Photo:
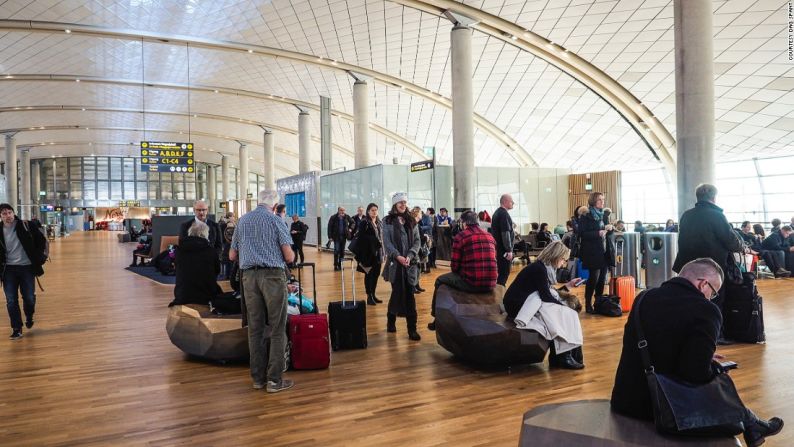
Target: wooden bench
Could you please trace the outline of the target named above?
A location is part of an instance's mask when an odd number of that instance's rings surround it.
[[[153,254],[151,253],[135,253],[133,258],[140,258],[141,265],[145,265],[146,261],[151,259],[158,254],[161,253],[167,249],[169,245],[178,245],[179,240],[178,236],[162,236],[160,242],[160,247],[158,252]]]
[[[741,445],[735,437],[710,438],[696,437],[674,437],[661,435],[656,430],[653,422],[630,418],[611,412],[609,400],[584,400],[545,405],[533,409],[524,414],[519,442],[519,446],[562,446],[605,447],[618,446],[622,447],[637,446],[671,447],[678,446],[719,447],[736,447]]]

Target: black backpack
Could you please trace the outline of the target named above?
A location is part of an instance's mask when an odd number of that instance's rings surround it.
[[[620,303],[620,296],[609,295],[607,296],[597,297],[594,304],[594,308],[595,312],[601,315],[612,317],[620,317],[622,314]]]

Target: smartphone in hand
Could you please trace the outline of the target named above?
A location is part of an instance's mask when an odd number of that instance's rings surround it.
[[[576,280],[575,286],[578,287],[585,283],[588,280],[581,278],[577,281]]]
[[[720,366],[726,371],[738,368],[738,364],[736,362],[732,361],[726,361],[722,362],[719,362]]]

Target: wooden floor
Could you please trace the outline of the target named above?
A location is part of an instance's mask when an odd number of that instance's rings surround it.
[[[396,334],[385,334],[385,305],[368,308],[369,349],[334,353],[330,370],[287,372],[296,383],[295,389],[274,395],[252,390],[247,365],[218,365],[189,359],[169,342],[165,329],[168,302],[172,299],[172,286],[163,286],[125,270],[133,245],[117,243],[113,232],[79,233],[52,243],[52,255],[38,300],[36,326],[17,342],[0,337],[0,446],[134,446],[189,445],[193,446],[362,445],[470,446],[517,445],[522,413],[539,404],[610,396],[626,317],[613,319],[583,315],[586,369],[582,371],[549,371],[545,363],[514,370],[480,370],[456,362],[435,341],[434,335],[426,330],[432,285],[432,276],[422,277],[426,292],[418,296],[422,342],[408,341],[403,319]],[[794,279],[758,281],[765,302],[767,345],[733,345],[720,351],[741,365],[733,374],[745,403],[763,418],[777,415],[794,425],[794,346],[792,338]],[[331,255],[308,250],[308,258],[320,262],[320,309],[339,297],[339,276],[331,268]],[[794,446],[794,428],[787,428],[767,445]],[[388,284],[380,283],[379,297],[388,298]]]

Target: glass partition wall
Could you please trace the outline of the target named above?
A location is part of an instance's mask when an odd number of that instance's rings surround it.
[[[39,159],[32,160],[33,169],[40,168],[40,185],[32,185],[33,194],[38,196],[40,203],[57,204],[67,207],[92,207],[113,206],[122,200],[140,200],[143,206],[162,207],[176,207],[182,210],[189,210],[195,200],[208,197],[207,169],[216,169],[217,189],[216,197],[220,200],[222,186],[220,166],[197,162],[195,173],[160,173],[141,172],[140,158],[126,157],[88,157],[70,157]],[[237,168],[230,168],[230,187],[228,192],[230,200],[238,199],[237,184],[239,173]],[[255,173],[249,173],[249,191],[257,192],[264,185],[264,177]]]

